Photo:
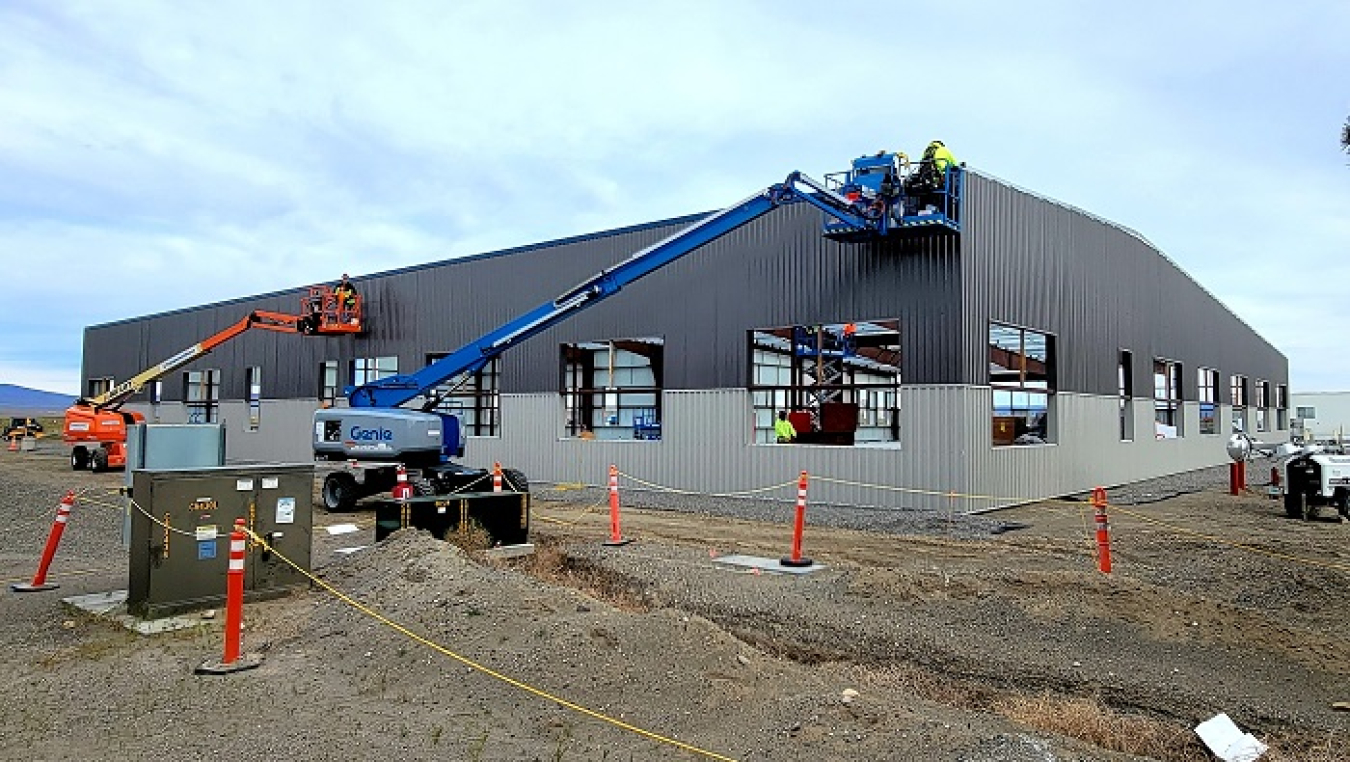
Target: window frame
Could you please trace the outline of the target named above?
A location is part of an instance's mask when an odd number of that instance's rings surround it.
[[[219,368],[203,368],[184,371],[182,375],[183,383],[183,403],[185,407],[187,422],[193,424],[204,424],[219,423],[221,372]]]
[[[1219,408],[1218,386],[1220,375],[1217,369],[1202,366],[1197,369],[1197,377],[1196,396],[1199,407],[1199,435],[1219,435],[1217,419]]]
[[[991,391],[991,445],[995,447],[1055,444],[1056,433],[1052,425],[1057,387],[1057,337],[1054,333],[990,319],[986,327],[986,379]],[[1042,366],[1041,372],[1032,374],[1032,361],[1038,361]],[[1020,357],[1016,369],[1003,361]],[[1041,341],[1028,346],[1028,335],[1038,337]],[[1015,352],[1008,338],[1015,335],[1017,339]],[[1002,369],[1005,378],[996,378],[995,368]],[[1042,405],[1033,405],[1033,399],[1041,399]],[[1005,375],[1010,373],[1015,374],[1010,381]],[[1026,430],[1019,434],[1019,426],[1025,426]],[[1028,441],[1018,442],[1024,436],[1028,437]],[[1007,415],[997,415],[1002,409]],[[1032,356],[1037,350],[1041,356]],[[1000,399],[1006,403],[1000,408]]]
[[[461,374],[445,381],[429,391],[429,396],[438,400],[432,409],[454,415],[459,419],[464,436],[491,437],[500,436],[501,408],[500,380],[501,376],[501,355],[490,359],[483,367],[469,375]],[[429,365],[449,355],[449,352],[432,352],[426,354],[426,364]]]
[[[587,430],[595,439],[657,441],[662,438],[664,375],[666,341],[663,335],[564,342],[559,345],[559,389],[565,414],[564,431],[568,438],[579,438]],[[609,358],[602,369],[594,357],[603,352]],[[646,362],[633,362],[630,358],[644,358]]]

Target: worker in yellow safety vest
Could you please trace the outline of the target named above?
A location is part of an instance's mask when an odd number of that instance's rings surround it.
[[[957,162],[951,151],[939,140],[933,140],[926,147],[917,170],[906,179],[905,188],[908,197],[904,214],[926,213],[930,210],[943,211],[951,216],[953,210],[944,209],[944,195],[947,171],[956,167]]]
[[[778,418],[774,424],[775,435],[778,443],[790,443],[796,439],[797,433],[792,423],[788,420],[786,411],[779,411]]]
[[[947,169],[956,165],[956,159],[949,149],[939,140],[934,140],[929,143],[923,154],[922,161],[930,164],[938,175],[944,175]]]

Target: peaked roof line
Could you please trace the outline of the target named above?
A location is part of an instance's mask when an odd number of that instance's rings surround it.
[[[479,254],[471,254],[360,275],[356,279],[367,280],[393,276],[445,266],[505,256],[623,235],[666,226],[691,224],[711,214],[714,210],[706,212],[682,216],[517,246]],[[150,319],[188,313],[235,304],[242,304],[262,299],[295,294],[307,285],[238,297],[231,299],[158,312],[90,325],[87,329],[98,329]]]

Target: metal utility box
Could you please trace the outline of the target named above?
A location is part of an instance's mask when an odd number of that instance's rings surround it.
[[[470,522],[476,522],[486,531],[492,542],[504,545],[524,544],[528,539],[530,496],[528,492],[489,492],[413,498],[405,503],[389,500],[376,503],[376,542],[380,541],[400,528],[412,527],[429,531],[439,539],[445,539],[449,533],[457,531]]]
[[[127,605],[135,616],[154,618],[189,610],[221,605],[225,598],[230,533],[237,518],[241,518],[277,552],[306,570],[311,564],[313,464],[214,467],[179,470],[155,469],[136,470],[132,476],[132,496],[137,507],[131,510],[130,568]],[[274,597],[309,583],[305,576],[274,554],[251,542],[246,549],[244,586],[246,601]]]

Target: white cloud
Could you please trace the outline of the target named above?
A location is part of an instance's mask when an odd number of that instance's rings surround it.
[[[0,376],[19,363],[78,365],[81,326],[325,280],[340,271],[369,272],[717,208],[798,169],[817,175],[843,168],[851,157],[883,147],[917,153],[930,138],[942,137],[970,164],[1137,229],[1289,355],[1295,388],[1347,385],[1335,331],[1299,305],[1339,320],[1340,261],[1348,247],[1346,165],[1334,141],[1349,106],[1333,74],[1346,68],[1350,10],[1333,3],[1298,3],[1286,13],[1243,2],[1102,6],[1065,2],[1018,3],[956,2],[935,8],[883,3],[851,8],[803,2],[586,3],[490,2],[372,4],[359,2],[180,4],[10,3],[0,8],[0,88],[7,96],[0,118],[0,253],[12,282],[60,278],[64,306],[39,332],[3,339]]]

